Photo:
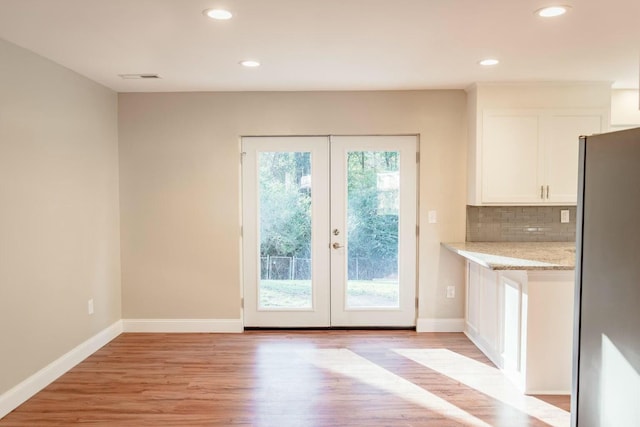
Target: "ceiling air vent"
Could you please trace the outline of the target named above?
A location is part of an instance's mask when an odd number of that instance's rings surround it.
[[[119,76],[123,79],[160,79],[161,77],[157,74],[147,73],[143,73],[145,74],[119,74]]]

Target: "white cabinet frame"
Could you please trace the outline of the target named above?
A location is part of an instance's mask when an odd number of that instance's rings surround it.
[[[470,169],[470,205],[575,205],[577,201],[578,140],[580,135],[606,132],[608,125],[608,110],[591,108],[587,109],[485,109],[477,124],[475,145],[470,152],[470,162],[475,162],[475,167]]]

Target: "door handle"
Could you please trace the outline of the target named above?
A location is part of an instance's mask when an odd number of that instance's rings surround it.
[[[338,249],[343,247],[344,246],[338,243],[339,242],[334,242],[332,245],[333,249]]]

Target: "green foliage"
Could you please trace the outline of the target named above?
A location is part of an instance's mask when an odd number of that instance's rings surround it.
[[[311,205],[311,197],[309,189],[300,189],[301,178],[310,172],[310,153],[270,152],[260,154],[260,176],[261,256],[287,256],[306,257],[310,256],[311,227],[310,209]]]
[[[398,152],[349,152],[347,160],[348,176],[348,208],[349,276],[370,279],[376,277],[385,277],[396,273],[398,242],[397,188],[390,187],[381,189],[379,180],[398,171],[399,161]],[[284,256],[308,258],[311,252],[311,189],[302,182],[311,174],[310,153],[300,152],[260,152],[260,178],[261,256]],[[357,264],[363,267],[356,273],[353,269],[357,259],[364,261]]]
[[[397,211],[389,214],[387,209],[380,209],[384,197],[390,195],[385,191],[378,191],[378,173],[398,171],[398,152],[349,152],[348,157],[348,206],[349,276],[370,279],[396,273],[398,240],[398,220]],[[369,260],[364,264],[365,268],[360,268],[355,272],[356,259]],[[359,261],[358,266],[362,265]]]

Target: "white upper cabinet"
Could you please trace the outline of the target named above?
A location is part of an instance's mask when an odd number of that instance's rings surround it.
[[[546,127],[543,140],[544,166],[544,181],[545,189],[544,200],[550,203],[558,203],[577,204],[579,141],[579,136],[601,133],[606,130],[606,111],[566,111],[564,112],[554,112],[546,116],[545,123]]]
[[[607,132],[609,124],[610,89],[606,84],[542,85],[495,85],[477,86],[469,92],[469,150],[468,203],[472,205],[572,205],[577,203],[578,153],[580,136]],[[585,108],[568,107],[568,105],[585,105]],[[523,108],[529,105],[533,108]]]
[[[486,110],[483,115],[481,181],[482,196],[481,203],[486,204],[575,204],[577,199],[578,156],[579,136],[601,133],[606,125],[605,110],[519,110]]]
[[[611,116],[610,131],[616,131],[640,127],[640,112],[639,105],[640,91],[637,89],[612,89],[611,112]]]
[[[541,158],[539,140],[540,120],[537,114],[524,111],[520,112],[508,111],[485,112],[483,120],[482,172],[482,203],[537,203],[539,200],[537,191],[542,183],[540,163]]]

